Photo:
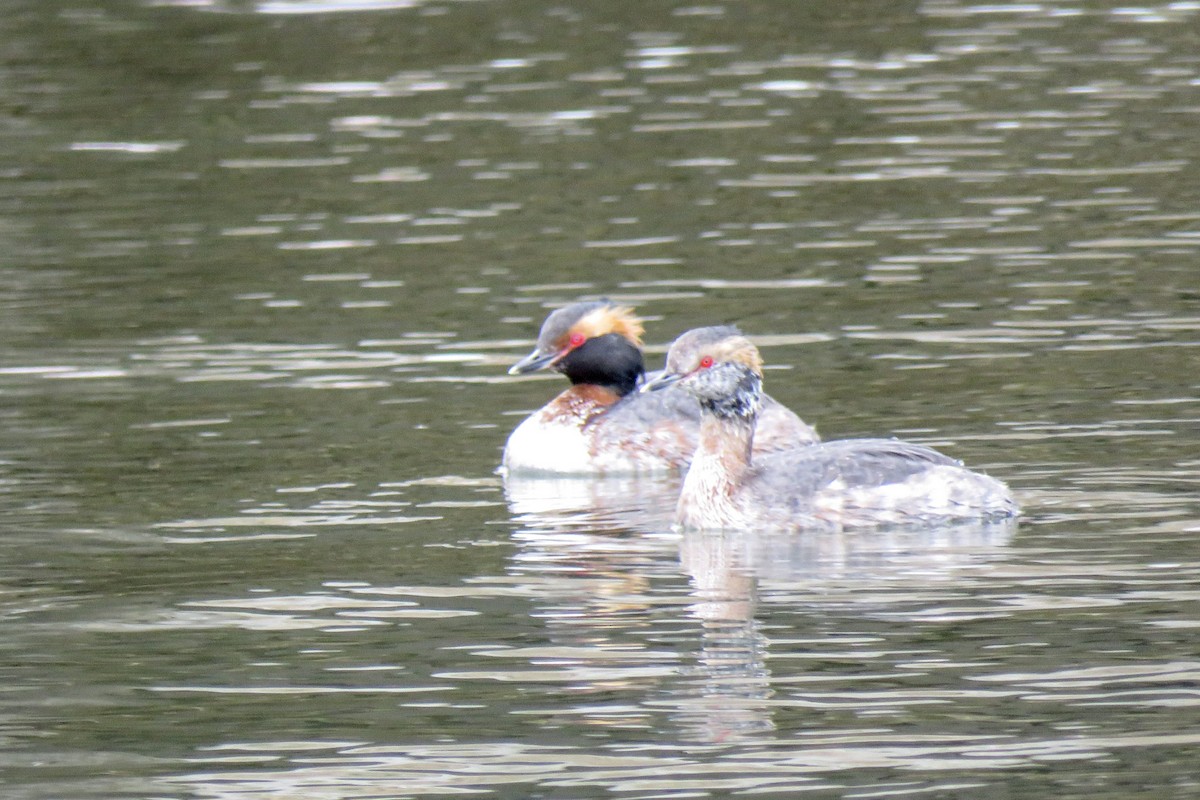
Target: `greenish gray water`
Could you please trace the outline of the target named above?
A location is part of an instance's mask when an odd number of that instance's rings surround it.
[[[478,794],[497,797],[935,796],[1165,797],[1200,793],[1198,470],[1196,451],[1200,174],[1193,131],[1200,106],[1199,4],[872,2],[679,3],[369,0],[10,0],[0,20],[0,544],[2,782],[6,798],[368,798]],[[507,431],[561,387],[557,378],[506,376],[551,306],[594,295],[632,302],[646,315],[652,363],[676,334],[694,325],[736,321],[764,347],[768,389],[831,437],[894,434],[931,443],[1011,483],[1028,511],[1018,526],[863,536],[676,535],[667,524],[675,487],[668,481],[502,483],[493,473]]]

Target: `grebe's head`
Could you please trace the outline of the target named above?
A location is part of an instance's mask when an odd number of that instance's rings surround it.
[[[552,312],[543,324],[534,350],[510,368],[509,374],[524,374],[552,367],[564,371],[562,362],[568,356],[592,340],[607,336],[619,337],[640,352],[643,324],[630,307],[617,305],[608,301],[578,302]]]
[[[745,417],[756,414],[761,401],[762,359],[756,347],[734,326],[718,326],[691,330],[678,338],[668,350],[665,372],[643,386],[643,390],[657,390],[676,383],[683,389],[696,397],[702,407],[723,416],[733,415]]]

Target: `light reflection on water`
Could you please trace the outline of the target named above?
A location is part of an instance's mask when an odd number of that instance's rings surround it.
[[[16,3],[3,41],[0,300],[0,491],[6,557],[0,569],[6,792],[14,797],[344,798],[482,793],[496,796],[963,795],[1006,790],[1059,798],[1196,793],[1198,584],[1196,309],[1195,25],[1200,5],[899,3],[691,5],[333,0],[146,0],[91,9],[56,0]],[[736,321],[765,349],[768,389],[831,437],[893,434],[933,444],[1013,484],[1027,513],[1018,527],[962,527],[861,536],[682,535],[669,528],[675,481],[501,481],[493,472],[506,431],[562,386],[559,376],[506,376],[549,308],[596,295],[634,304],[647,318],[648,363],[657,367],[671,337],[692,325]]]
[[[465,789],[531,785],[576,796],[614,785],[628,791],[826,791],[870,786],[883,793],[916,790],[930,793],[989,785],[986,775],[1040,764],[1103,761],[1132,748],[1193,746],[1197,733],[1105,730],[1099,725],[1067,726],[1053,737],[1022,731],[1019,710],[1003,732],[893,731],[899,721],[959,714],[1023,705],[1180,704],[1191,694],[1174,688],[1197,668],[1192,661],[1010,673],[996,669],[1006,650],[1036,653],[1053,643],[1005,624],[1015,617],[1102,607],[1140,600],[1056,594],[1063,584],[1134,579],[1153,571],[1128,565],[1105,572],[1083,558],[1075,570],[1017,562],[1008,550],[1012,528],[962,528],[848,540],[829,534],[813,540],[745,534],[672,534],[657,527],[618,535],[580,531],[578,507],[539,508],[527,495],[509,571],[504,576],[472,578],[458,586],[348,586],[326,595],[259,604],[261,610],[352,608],[368,618],[437,601],[523,596],[548,637],[535,645],[499,643],[474,647],[472,668],[435,672],[432,685],[205,688],[159,687],[162,692],[431,694],[405,706],[468,713],[481,706],[454,701],[480,683],[519,687],[530,699],[512,712],[550,731],[576,725],[606,733],[595,751],[517,741],[392,745],[355,742],[258,741],[222,745],[199,755],[205,769],[170,779],[202,797],[279,797],[298,792],[341,798],[385,793],[440,794]],[[950,656],[924,637],[894,633],[899,622],[925,627],[999,623],[1000,638],[972,657]],[[785,622],[798,612],[828,620],[857,618],[857,629],[793,629]],[[795,731],[779,721],[799,713],[843,720],[832,726]],[[664,734],[678,743],[640,744],[615,732]],[[1029,588],[1018,598],[1009,591],[1014,581],[1044,585],[1046,594]],[[895,775],[864,784],[863,774]],[[398,668],[378,664],[367,675]],[[606,496],[620,496],[619,481]]]
[[[470,645],[466,668],[433,670],[423,681],[402,663],[363,664],[351,670],[373,682],[347,687],[344,668],[330,672],[337,682],[319,685],[153,686],[163,694],[336,695],[426,695],[401,706],[470,714],[479,684],[511,686],[528,699],[509,711],[549,732],[574,725],[606,732],[598,751],[582,755],[575,748],[511,741],[394,746],[357,742],[245,742],[199,755],[205,770],[174,778],[199,796],[275,796],[314,791],[342,798],[392,792],[435,795],[463,788],[534,784],[543,790],[586,791],[616,784],[628,790],[822,791],[860,786],[863,772],[923,774],[921,782],[898,778],[869,783],[881,792],[989,785],[982,775],[1053,761],[1093,761],[1130,749],[1194,745],[1197,734],[1154,731],[1091,732],[1092,725],[1053,738],[1021,731],[1019,710],[1004,733],[923,731],[919,718],[999,709],[1012,704],[1179,706],[1192,695],[1175,687],[1196,668],[1191,661],[1005,673],[997,668],[1007,651],[1037,654],[1054,646],[1052,634],[1022,633],[1013,620],[1179,598],[1177,592],[1112,591],[1111,584],[1151,582],[1164,565],[1102,565],[1094,556],[1031,552],[1027,562],[1009,550],[1015,525],[967,526],[869,536],[672,533],[658,521],[675,485],[615,480],[579,484],[579,492],[548,497],[532,485],[506,487],[518,527],[505,575],[472,577],[456,585],[327,585],[318,593],[193,603],[211,614],[249,614],[295,625],[297,615],[319,614],[327,631],[405,620],[436,640],[438,620],[481,613],[497,598],[522,598],[544,630],[544,639]],[[981,651],[949,653],[913,629],[997,625]],[[798,735],[783,721],[796,713],[846,719],[831,729],[818,727]],[[638,744],[637,734],[668,731],[676,746]],[[645,521],[641,530],[617,529],[621,517]],[[858,620],[830,630],[812,620]],[[450,479],[435,482],[466,489],[477,481]],[[918,728],[903,734],[890,729],[903,719]],[[1102,594],[1089,594],[1089,584],[1110,585]],[[799,613],[809,621],[789,626]]]
[[[1150,727],[1120,730],[1085,714],[1089,707],[1190,708],[1195,661],[1167,656],[1122,663],[1120,632],[1104,631],[1102,655],[1074,668],[1055,648],[1078,652],[1087,617],[1108,609],[1186,602],[1199,564],[1132,563],[1122,549],[1054,547],[1052,538],[1014,550],[1012,526],[966,526],[868,536],[673,533],[662,524],[675,483],[577,482],[575,493],[544,493],[537,483],[505,487],[516,527],[502,572],[417,584],[332,580],[293,594],[266,589],[183,601],[174,607],[129,608],[69,628],[109,636],[228,630],[286,638],[317,631],[327,644],[303,649],[316,669],[287,666],[293,656],[249,657],[241,670],[170,680],[148,676],[141,689],[167,701],[212,704],[228,697],[288,705],[296,697],[338,718],[361,701],[438,722],[444,732],[435,745],[415,729],[389,744],[367,727],[338,726],[314,739],[263,739],[261,721],[227,741],[196,748],[188,767],[151,784],[155,790],[205,797],[436,795],[473,787],[533,786],[578,797],[612,785],[631,791],[828,791],[872,787],[879,792],[935,792],[991,785],[990,773],[1118,758],[1123,751],[1195,746],[1198,734]],[[359,495],[335,504],[369,526],[378,502],[349,485],[286,488],[282,496],[319,498],[294,508],[299,519],[269,518],[251,538],[297,528],[327,537],[342,521],[324,516],[322,493]],[[496,489],[496,479],[447,476],[379,487],[420,507],[476,506],[479,489]],[[1134,501],[1133,496],[1078,492],[1061,513],[1039,503],[1027,524],[1052,527],[1110,515]],[[497,705],[528,733],[523,737],[463,736],[473,714],[495,714]],[[398,630],[432,648],[433,658],[402,648],[364,649],[366,633]],[[589,749],[537,738],[575,729],[600,736]],[[493,608],[500,601],[517,602],[534,626],[507,632],[513,607]],[[199,536],[223,520],[181,520],[168,526]],[[1059,718],[1062,728],[1049,736],[1026,715]],[[955,721],[975,716],[1003,722],[1001,731]],[[191,547],[238,546],[236,538],[191,540]],[[461,619],[486,636],[447,625]],[[401,532],[384,520],[387,537]],[[949,642],[939,631],[959,630]]]

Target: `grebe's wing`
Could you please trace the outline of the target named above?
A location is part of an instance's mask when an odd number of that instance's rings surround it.
[[[960,462],[926,446],[893,439],[850,439],[824,442],[786,452],[769,454],[755,460],[757,479],[783,491],[790,487],[791,491],[801,495],[814,494],[835,484],[844,489],[863,489],[898,483],[933,466],[962,466]]]

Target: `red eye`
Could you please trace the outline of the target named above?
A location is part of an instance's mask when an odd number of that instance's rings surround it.
[[[709,368],[713,365],[714,361],[711,356],[703,356],[699,362],[699,367],[703,369]]]
[[[577,347],[583,344],[586,339],[586,337],[581,333],[576,332],[571,334],[569,338],[569,343],[572,348]]]

